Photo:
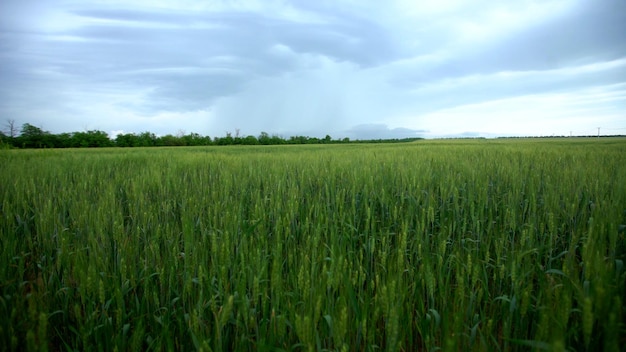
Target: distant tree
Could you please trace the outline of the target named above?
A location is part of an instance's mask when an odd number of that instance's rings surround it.
[[[230,145],[234,144],[234,139],[229,132],[227,132],[226,136],[218,139],[216,144],[221,145]]]
[[[202,137],[202,144],[200,145],[207,146],[211,145],[213,144],[210,136],[206,136]]]
[[[242,144],[249,145],[255,145],[259,144],[259,142],[257,138],[254,136],[250,135],[243,138]]]
[[[10,140],[9,142],[9,137],[5,135],[1,130],[0,132],[0,149],[5,149],[10,147],[11,145]]]
[[[21,130],[21,135],[24,136],[30,137],[34,136],[38,136],[42,135],[47,132],[44,131],[40,128],[35,126],[28,123],[24,123]]]
[[[13,138],[17,137],[18,132],[15,120],[13,119],[8,119],[6,125],[6,132],[5,136],[12,139]]]
[[[196,146],[207,145],[207,138],[204,137],[197,133],[191,133],[182,137],[183,142],[184,140],[184,145],[189,146]],[[210,142],[210,137],[209,140]]]
[[[277,135],[272,135],[271,139],[270,137],[270,143],[268,144],[275,145],[284,144],[285,141],[281,136]]]
[[[310,143],[310,138],[306,136],[292,136],[287,142],[287,143],[292,144],[306,144]]]
[[[57,136],[57,140],[58,146],[56,147],[63,148],[69,148],[74,146],[73,143],[74,143],[73,138],[73,133],[62,133],[58,135]]]
[[[235,130],[235,137],[228,131],[225,137],[216,137],[212,140],[210,136],[205,136],[195,133],[184,134],[184,131],[179,131],[176,136],[169,134],[158,138],[154,133],[147,131],[137,135],[130,133],[117,135],[115,140],[111,140],[106,132],[96,130],[81,132],[54,134],[27,123],[23,125],[20,133],[14,132],[14,121],[10,119],[6,126],[9,134],[0,131],[0,143],[2,147],[45,148],[92,147],[108,147],[112,146],[127,147],[174,146],[197,146],[220,145],[231,145],[236,144],[245,145],[313,144],[346,143],[352,142],[348,138],[333,140],[329,134],[322,138],[302,136],[292,136],[287,139],[275,134],[270,136],[267,132],[262,132],[258,137],[252,136],[241,137],[239,128]],[[419,138],[405,138],[399,139],[357,140],[358,143],[391,143],[408,142],[421,139]],[[9,137],[11,132],[16,137]]]
[[[139,145],[133,145],[136,146],[147,147],[152,146],[156,146],[157,138],[155,134],[147,131],[143,132],[137,136],[137,144]]]
[[[80,132],[76,132],[71,135],[71,147],[77,147],[81,148],[90,147],[109,147],[113,145],[107,133],[102,131],[92,130],[94,131]]]
[[[182,146],[186,145],[185,142],[182,137],[179,137],[168,134],[169,135],[162,136],[157,139],[157,145],[160,146]]]
[[[62,145],[59,137],[57,134],[53,134],[48,132],[46,132],[43,137],[43,140],[42,147],[47,148],[62,148]]]
[[[22,127],[18,142],[20,147],[29,148],[41,148],[47,146],[47,142],[46,137],[49,133],[39,128],[28,123],[24,123]]]
[[[132,147],[139,146],[139,141],[138,137],[131,133],[127,133],[129,134],[118,134],[115,139],[115,145],[119,147]]]
[[[265,145],[269,145],[271,142],[271,138],[270,138],[268,133],[266,132],[261,132],[260,136],[259,134],[258,140],[259,144]]]
[[[91,142],[91,146],[96,147],[109,147],[113,146],[113,144],[109,136],[106,132],[102,131],[95,130],[91,131],[88,131],[88,135],[92,138],[90,138]]]

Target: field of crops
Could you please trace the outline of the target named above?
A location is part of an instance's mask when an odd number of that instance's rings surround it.
[[[422,141],[408,144],[105,149],[79,150],[0,150],[0,350],[92,350],[116,351],[158,350],[433,351],[620,350],[626,343],[626,243],[624,231],[626,202],[626,139],[591,139]]]

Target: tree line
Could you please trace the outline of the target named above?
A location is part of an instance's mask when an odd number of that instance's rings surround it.
[[[143,132],[138,134],[130,133],[117,134],[113,139],[105,131],[93,130],[82,132],[77,132],[54,134],[27,123],[23,124],[19,133],[13,120],[9,120],[5,133],[0,131],[0,146],[7,148],[83,148],[106,147],[148,147],[171,146],[200,146],[223,145],[269,145],[292,144],[316,144],[406,142],[417,140],[421,138],[386,139],[366,140],[334,139],[329,134],[323,138],[300,136],[292,136],[288,138],[284,138],[278,135],[273,135],[263,132],[258,136],[249,135],[240,137],[238,130],[234,137],[231,133],[226,133],[226,136],[212,138],[195,133],[158,136],[150,132]]]

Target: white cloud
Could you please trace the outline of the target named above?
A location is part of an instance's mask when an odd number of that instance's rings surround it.
[[[593,134],[596,125],[608,128],[619,128],[626,106],[626,84],[578,89],[562,93],[531,94],[494,100],[479,103],[462,105],[451,108],[438,110],[419,117],[419,126],[430,131],[431,136],[458,135],[468,131],[477,132],[484,136],[501,135],[531,136],[542,135],[569,135],[571,130],[576,134]],[[409,117],[404,120],[404,126],[411,126]],[[610,102],[610,108],[605,104]]]

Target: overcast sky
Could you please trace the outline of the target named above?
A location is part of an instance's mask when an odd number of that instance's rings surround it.
[[[529,135],[569,135],[606,134],[626,134],[626,0],[436,0],[334,0],[275,1],[271,0],[177,0],[101,0],[0,0],[0,119],[3,126],[11,118],[19,125],[30,123],[53,133],[99,130],[112,134],[149,131],[159,135],[193,132],[211,136],[223,136],[228,132],[256,136],[262,131],[287,137],[294,135],[370,138]]]

